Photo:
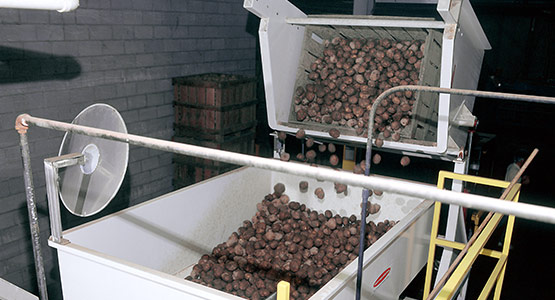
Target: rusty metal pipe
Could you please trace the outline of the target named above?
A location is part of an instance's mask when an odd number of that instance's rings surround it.
[[[352,173],[340,172],[330,169],[313,167],[304,164],[288,162],[202,147],[111,131],[39,118],[25,114],[20,116],[23,122],[27,124],[45,128],[76,133],[118,141],[153,149],[201,158],[270,170],[340,183],[370,189],[375,189],[450,204],[454,204],[475,209],[498,212],[527,219],[555,224],[555,209],[541,206],[503,201],[498,199],[476,195],[459,193],[445,190],[438,190],[436,187],[424,184],[372,175],[368,176],[362,176]]]
[[[38,216],[36,205],[32,170],[30,154],[27,136],[27,129],[25,126],[21,126],[20,117],[16,122],[16,129],[20,136],[20,145],[21,149],[24,174],[24,178],[28,215],[31,235],[33,252],[35,263],[35,270],[37,278],[39,296],[41,300],[47,300],[48,298],[46,278],[44,268],[44,264],[40,241],[40,232]]]
[[[424,92],[441,93],[455,95],[470,96],[486,98],[494,98],[508,100],[529,102],[551,104],[555,104],[555,98],[551,97],[506,93],[482,91],[459,89],[434,87],[413,85],[401,85],[389,89],[381,93],[376,99],[372,105],[372,108],[369,114],[368,129],[368,136],[365,160],[366,166],[365,175],[370,174],[370,169],[371,165],[370,161],[372,149],[372,138],[374,130],[374,122],[376,111],[380,103],[388,97],[396,92],[413,91]]]

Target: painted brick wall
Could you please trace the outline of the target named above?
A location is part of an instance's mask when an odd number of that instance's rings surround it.
[[[100,102],[110,104],[120,111],[131,133],[171,140],[173,114],[171,77],[213,72],[255,75],[255,39],[252,33],[256,26],[243,8],[240,0],[209,0],[199,1],[177,0],[81,0],[77,11],[62,14],[57,12],[5,9],[0,7],[0,277],[20,286],[33,293],[37,293],[25,198],[18,136],[13,127],[16,116],[22,113],[69,122],[84,108],[91,104]],[[171,154],[131,146],[129,166],[121,191],[100,216],[146,200],[170,191],[172,173]],[[49,232],[42,159],[56,155],[63,133],[36,128],[31,128],[29,136],[47,277],[51,298],[58,299],[60,291],[55,254],[46,244]],[[64,211],[63,217],[64,229],[89,220],[75,217]]]

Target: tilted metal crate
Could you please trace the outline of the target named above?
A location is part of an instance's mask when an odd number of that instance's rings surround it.
[[[290,121],[291,104],[296,84],[299,65],[303,63],[301,58],[311,44],[304,42],[307,32],[333,28],[335,30],[354,33],[361,32],[365,35],[389,36],[394,39],[404,39],[418,32],[426,33],[437,32],[438,53],[426,52],[430,61],[438,61],[437,70],[424,70],[425,84],[456,88],[476,89],[479,77],[484,51],[490,47],[487,39],[469,2],[461,1],[451,5],[451,1],[438,1],[438,11],[444,20],[440,21],[418,18],[355,16],[308,16],[286,0],[246,0],[243,5],[251,12],[261,18],[259,32],[269,125],[272,129],[294,133],[299,128]],[[471,113],[475,98],[441,94],[437,103],[433,100],[425,101],[422,94],[415,114],[423,119],[414,124],[423,128],[404,134],[406,138],[399,141],[386,141],[384,147],[390,149],[452,158],[462,154],[468,134],[467,127],[474,125],[475,119]],[[347,132],[339,137],[339,141],[349,144],[361,144],[366,142],[366,138]],[[329,138],[327,131],[322,128],[310,128],[305,133],[316,138]]]

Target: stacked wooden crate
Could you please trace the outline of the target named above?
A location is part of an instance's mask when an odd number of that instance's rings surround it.
[[[174,78],[172,82],[174,89],[174,106],[175,110],[174,141],[206,147],[248,154],[252,154],[254,150],[254,142],[256,123],[256,80],[238,75],[214,74],[203,74],[193,76]],[[175,155],[174,160],[174,187],[177,188],[192,184],[236,168],[235,165],[204,159],[180,155]]]

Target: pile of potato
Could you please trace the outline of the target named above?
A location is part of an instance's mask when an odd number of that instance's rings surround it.
[[[358,135],[367,135],[368,116],[375,98],[389,88],[400,85],[414,85],[418,84],[425,44],[421,40],[397,41],[386,39],[375,40],[355,39],[348,39],[337,37],[330,40],[324,41],[325,48],[322,56],[317,58],[311,65],[308,75],[309,83],[303,86],[297,86],[294,94],[295,116],[297,121],[319,123],[346,127],[355,129]],[[378,132],[382,132],[384,138],[398,141],[400,137],[400,131],[410,123],[412,111],[415,100],[413,92],[407,91],[397,93],[382,102],[377,110],[375,120],[375,127]]]
[[[274,189],[274,193],[267,195],[263,201],[257,205],[257,214],[250,220],[245,220],[240,228],[230,236],[227,241],[215,247],[211,254],[203,255],[186,279],[242,297],[250,299],[264,299],[276,291],[277,283],[283,279],[291,284],[291,299],[308,299],[321,287],[336,275],[350,262],[357,257],[361,223],[354,214],[349,217],[337,215],[328,210],[322,213],[309,209],[303,204],[291,201],[284,193],[285,189],[283,184],[277,184]],[[364,230],[367,234],[366,247],[371,245],[396,224],[396,221],[387,221],[377,223],[369,222]]]

